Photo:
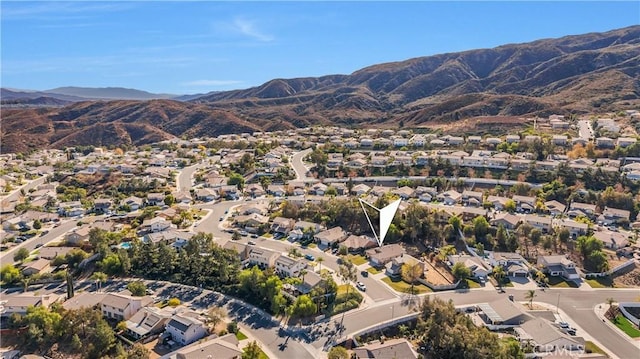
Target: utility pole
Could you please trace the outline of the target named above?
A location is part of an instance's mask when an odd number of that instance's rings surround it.
[[[560,293],[558,293],[557,301],[556,310],[557,314],[559,314],[559,305],[560,297]]]

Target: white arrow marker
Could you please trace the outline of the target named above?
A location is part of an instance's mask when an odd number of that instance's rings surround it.
[[[399,199],[391,203],[385,207],[381,209],[379,209],[367,202],[359,199],[360,203],[377,242],[379,246],[382,246],[387,233],[392,221],[399,206],[401,200]],[[379,223],[380,229],[380,236],[377,235],[375,229],[365,208],[364,205],[365,204],[376,210],[380,213]]]

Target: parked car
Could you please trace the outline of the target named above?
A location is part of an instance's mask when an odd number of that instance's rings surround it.
[[[249,243],[247,244],[252,245],[256,245],[256,242],[251,240],[247,242]]]
[[[314,261],[315,259],[315,257],[309,254],[307,254],[306,253],[305,258],[310,261]]]
[[[254,238],[258,238],[258,235],[256,234],[251,234],[251,236],[249,237]]]
[[[42,243],[38,243],[35,247],[35,248],[39,248],[43,246],[43,244]]]
[[[357,282],[356,285],[356,287],[360,290],[364,292],[365,290],[366,292],[366,286],[365,284],[361,282]]]
[[[362,278],[363,277],[368,277],[369,272],[368,272],[365,270],[361,271]]]
[[[240,231],[240,235],[243,236],[247,236],[249,235],[248,232],[247,232],[243,230],[244,231]]]

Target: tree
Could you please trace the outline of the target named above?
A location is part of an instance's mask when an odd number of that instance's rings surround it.
[[[146,285],[141,281],[133,281],[135,282],[131,282],[127,285],[127,289],[131,292],[133,296],[144,296],[146,293]]]
[[[177,298],[172,298],[168,300],[167,305],[171,306],[172,307],[176,307],[181,304],[181,301]]]
[[[223,319],[226,315],[224,309],[220,307],[211,307],[207,312],[207,320],[211,326],[212,329],[216,329],[215,328]]]
[[[241,239],[241,236],[239,232],[238,231],[234,231],[231,238],[234,241],[236,241]]]
[[[529,307],[532,308],[532,303],[534,298],[537,296],[535,290],[528,290],[525,296],[525,300],[526,298],[529,302]]]
[[[324,258],[322,256],[318,256],[316,259],[316,261],[319,265],[319,272],[322,273],[322,263],[324,262]]]
[[[122,332],[126,330],[127,329],[127,325],[126,321],[120,321],[116,326],[116,331],[118,332]]]
[[[499,287],[502,287],[503,282],[506,276],[506,274],[503,267],[500,265],[499,265],[493,268],[493,274],[494,278],[497,282]]]
[[[464,263],[460,262],[458,262],[453,265],[452,269],[452,273],[458,280],[462,280],[470,277],[471,275],[471,270],[467,267],[466,267]]]
[[[416,263],[412,264],[404,263],[401,268],[401,275],[403,280],[411,285],[410,289],[410,293],[414,295],[414,286],[417,281],[423,276],[424,271],[421,263]]]
[[[16,252],[13,257],[14,261],[19,262],[20,262],[27,258],[30,254],[29,250],[23,247],[19,249]]]
[[[19,281],[21,277],[21,273],[20,270],[11,264],[6,264],[8,265],[3,266],[1,270],[0,271],[0,279],[4,282],[8,284],[10,284],[15,283]]]
[[[245,182],[244,178],[241,174],[233,172],[229,175],[229,178],[227,184],[230,185],[236,185],[239,190],[242,190],[244,186]]]
[[[91,277],[90,279],[94,280],[96,283],[96,285],[98,292],[101,288],[101,284],[106,281],[108,277],[105,273],[101,272],[94,272]]]
[[[126,358],[129,359],[147,359],[150,357],[150,353],[148,349],[144,347],[141,343],[135,343],[128,351],[126,354]]]
[[[307,295],[300,295],[296,300],[290,308],[288,313],[293,317],[307,317],[312,315],[317,312],[317,307],[311,298]]]
[[[347,349],[341,346],[335,346],[333,347],[332,347],[328,354],[328,359],[349,359],[349,355]]]
[[[243,349],[242,359],[260,359],[262,351],[259,345],[255,340],[251,342]]]
[[[614,302],[615,304],[615,300],[612,298],[610,297],[606,299],[606,302],[608,306],[608,308],[605,314],[606,317],[610,319],[614,318],[615,314],[615,308],[613,305]]]
[[[35,219],[37,220],[34,220],[33,224],[33,228],[37,230],[41,229],[42,227],[42,223],[39,219]]]
[[[473,219],[473,223],[474,233],[476,239],[481,240],[485,239],[487,234],[489,230],[490,225],[487,220],[484,216],[477,216],[477,217]]]
[[[516,203],[514,200],[510,199],[508,199],[505,203],[503,207],[505,211],[511,213],[515,212],[516,208]]]
[[[175,197],[171,194],[169,194],[165,196],[164,201],[165,205],[169,206],[173,205],[176,201]]]

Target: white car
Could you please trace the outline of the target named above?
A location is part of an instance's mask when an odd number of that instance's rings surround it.
[[[356,285],[357,288],[362,291],[366,291],[366,286],[365,284],[361,282],[357,282]]]

